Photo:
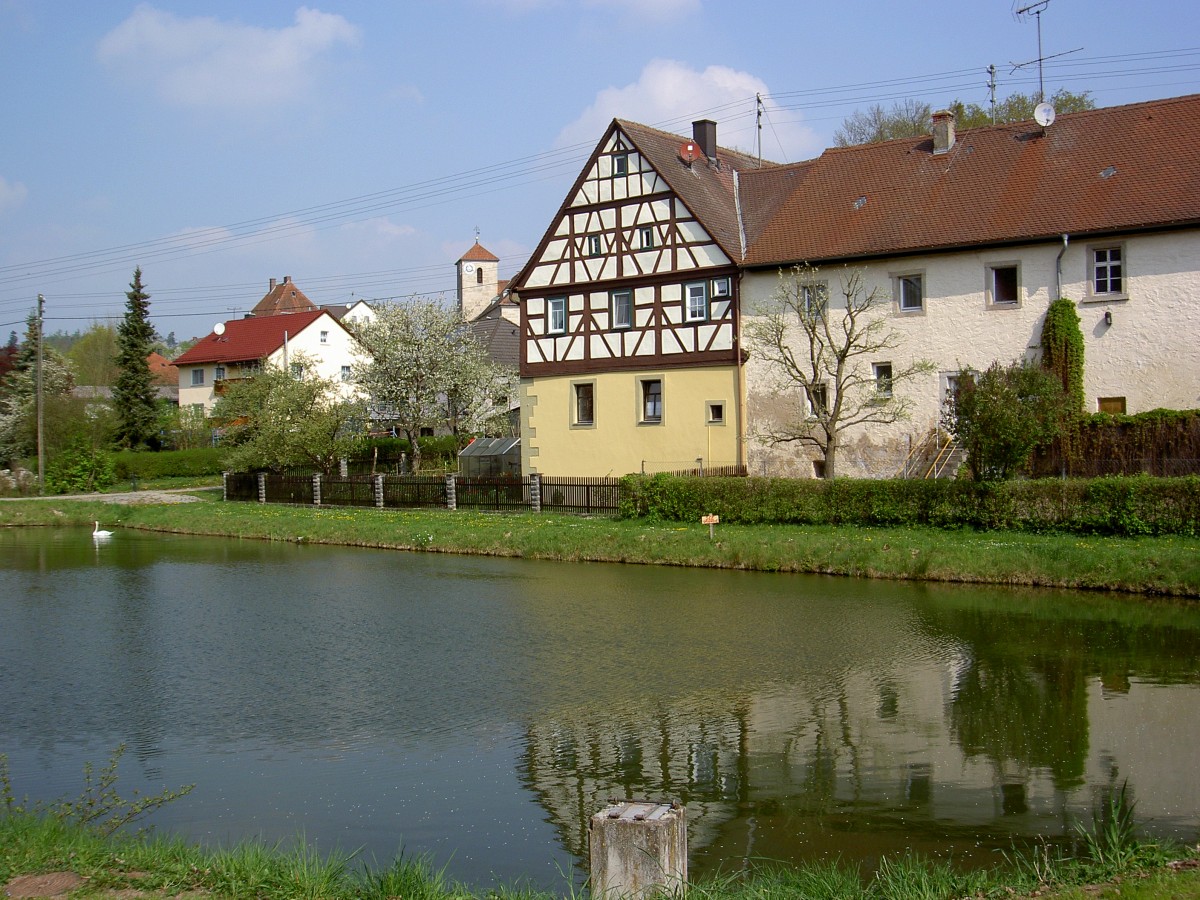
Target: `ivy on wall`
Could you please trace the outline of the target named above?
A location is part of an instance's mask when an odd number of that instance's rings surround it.
[[[1068,400],[1068,407],[1071,413],[1083,415],[1085,401],[1083,384],[1084,364],[1084,340],[1074,302],[1067,298],[1061,297],[1051,303],[1046,314],[1041,335],[1042,365],[1059,377]]]

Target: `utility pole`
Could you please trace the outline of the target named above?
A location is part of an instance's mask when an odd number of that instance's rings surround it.
[[[996,68],[994,64],[990,64],[987,69],[989,76],[988,89],[989,87],[989,99],[991,118],[991,123],[994,127],[996,123]]]
[[[36,412],[37,416],[36,431],[38,474],[38,491],[40,496],[45,493],[44,445],[43,439],[44,407],[43,388],[44,296],[39,293],[37,299],[37,345],[36,368]]]

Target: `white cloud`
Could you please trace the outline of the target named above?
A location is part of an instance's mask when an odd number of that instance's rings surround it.
[[[678,61],[658,59],[648,63],[636,82],[620,87],[605,88],[598,93],[595,100],[579,117],[560,132],[555,141],[557,147],[596,143],[613,117],[654,125],[665,122],[676,123],[664,127],[686,135],[690,134],[690,120],[711,117],[719,122],[718,139],[721,145],[753,152],[755,143],[754,100],[757,93],[769,98],[768,86],[760,79],[748,73],[717,65],[698,71]],[[779,161],[781,151],[767,152],[766,147],[781,147],[786,159],[793,160],[807,157],[820,150],[821,146],[814,132],[802,124],[780,122],[764,140],[764,157]]]
[[[10,182],[0,175],[0,212],[15,208],[23,203],[28,195],[26,186],[19,182]]]
[[[254,107],[299,98],[312,82],[314,67],[323,54],[338,45],[357,43],[360,31],[341,16],[303,7],[296,11],[293,24],[282,28],[266,28],[207,17],[181,18],[144,4],[98,42],[97,58],[112,70],[146,84],[153,84],[164,101],[184,107]]]

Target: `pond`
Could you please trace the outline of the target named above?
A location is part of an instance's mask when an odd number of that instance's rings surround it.
[[[472,887],[519,881],[558,890],[586,876],[587,819],[613,798],[679,799],[687,805],[692,876],[768,858],[788,862],[838,858],[871,867],[881,856],[910,850],[975,866],[1040,838],[1067,842],[1125,784],[1143,833],[1189,842],[1200,835],[1200,610],[1192,605],[1083,594],[652,567],[522,561],[160,535],[124,530],[98,546],[86,530],[3,529],[0,539],[0,753],[7,753],[16,794],[45,799],[79,794],[85,761],[102,767],[115,746],[126,745],[118,786],[124,795],[195,783],[195,791],[154,814],[152,825],[220,846],[251,837],[360,852],[367,863],[423,854]]]

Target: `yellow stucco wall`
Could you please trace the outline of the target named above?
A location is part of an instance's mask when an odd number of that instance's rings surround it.
[[[638,471],[655,472],[694,467],[698,458],[707,467],[739,464],[739,430],[742,424],[739,372],[735,366],[684,369],[652,369],[574,376],[523,378],[521,388],[523,472],[560,476],[618,476]],[[662,420],[658,424],[642,422],[641,383],[649,378],[662,380]],[[575,385],[587,382],[594,386],[594,425],[575,424]],[[713,421],[714,404],[720,407],[721,421]]]

